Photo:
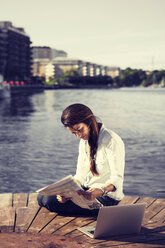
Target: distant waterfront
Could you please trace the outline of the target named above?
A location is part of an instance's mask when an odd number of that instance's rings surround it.
[[[0,192],[33,192],[37,189],[57,180],[68,174],[74,174],[76,167],[78,140],[67,132],[60,122],[60,116],[63,109],[68,105],[74,102],[81,102],[90,106],[96,115],[100,117],[107,127],[117,132],[124,140],[126,147],[126,164],[124,188],[126,194],[159,197],[165,197],[164,181],[165,141],[165,134],[164,130],[165,116],[164,112],[165,100],[165,88],[158,89],[140,88],[123,88],[119,89],[84,89],[46,90],[37,94],[25,95],[15,94],[9,99],[5,99],[0,102],[0,128],[1,132],[0,141],[0,168],[1,172],[0,177]]]

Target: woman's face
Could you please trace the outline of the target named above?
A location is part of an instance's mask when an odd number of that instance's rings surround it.
[[[78,138],[81,138],[85,140],[88,140],[90,132],[90,128],[84,123],[78,123],[80,124],[75,124],[75,125],[71,127],[67,127],[68,130]]]

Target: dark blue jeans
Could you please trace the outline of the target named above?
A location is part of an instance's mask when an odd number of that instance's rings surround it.
[[[97,216],[98,214],[99,209],[90,210],[88,209],[82,208],[75,204],[70,200],[65,203],[60,203],[57,199],[56,195],[52,196],[37,195],[39,196],[37,198],[39,206],[47,208],[50,212],[55,212],[61,215],[66,216]],[[120,202],[107,196],[103,196],[105,197],[98,197],[97,199],[100,201],[102,205],[107,206],[117,205]]]

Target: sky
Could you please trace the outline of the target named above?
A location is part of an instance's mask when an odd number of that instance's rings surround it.
[[[0,0],[0,21],[11,21],[14,27],[23,27],[25,31],[30,37],[33,46],[46,46],[67,52],[69,58],[74,58],[98,64],[110,66],[117,66],[123,69],[130,67],[134,69],[153,70],[158,70],[165,69],[165,0],[4,0]]]

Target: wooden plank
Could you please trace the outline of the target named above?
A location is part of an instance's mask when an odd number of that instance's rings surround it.
[[[163,248],[165,247],[164,245],[164,241],[162,240],[163,241],[159,241],[157,245],[157,241],[153,241],[150,243],[137,243],[123,244],[115,246],[117,248]],[[104,247],[102,248],[107,247],[114,247],[113,245],[111,246],[101,245],[103,246],[98,245],[100,246],[95,245],[95,248],[97,247],[99,248]]]
[[[109,238],[109,241],[108,239],[103,241],[92,240],[90,243],[91,243],[96,247],[111,247],[115,246],[120,247],[124,246],[127,247],[133,247],[130,245],[134,244],[135,246],[135,244],[139,245],[136,247],[146,247],[142,245],[155,243],[155,244],[159,245],[159,243],[165,245],[165,237],[164,233],[158,233],[144,234],[141,233],[136,235],[118,236]],[[158,248],[158,246],[156,247]]]
[[[77,227],[88,225],[93,225],[95,222],[95,220],[91,218],[73,217],[68,217],[60,216],[55,213],[51,213],[47,210],[43,208],[39,211],[39,207],[37,201],[37,193],[30,193],[29,195],[20,193],[12,195],[11,193],[7,194],[0,194],[0,208],[4,209],[0,211],[0,231],[3,232],[28,232],[37,233],[37,232],[54,234],[67,236],[69,238],[73,238],[80,242],[87,244],[91,244],[91,247],[111,247],[115,246],[119,248],[119,247],[130,248],[134,247],[147,248],[154,247],[156,248],[165,246],[165,224],[164,226],[165,218],[165,199],[157,199],[146,197],[141,198],[137,196],[125,196],[123,200],[118,204],[120,205],[141,203],[142,202],[147,202],[147,207],[143,224],[147,229],[143,229],[139,235],[128,235],[117,237],[112,237],[108,240],[95,240],[91,239],[77,230]],[[15,208],[16,210],[16,216],[15,213]]]
[[[75,231],[67,235],[67,237],[70,237],[76,239],[74,240],[78,240],[83,243],[87,243],[92,244],[97,242],[101,242],[102,240],[97,239],[93,239],[84,234],[78,230],[75,230]]]
[[[15,232],[26,232],[30,226],[40,209],[41,208],[37,206],[35,207],[26,207],[18,208],[17,210],[16,219]]]
[[[41,229],[41,233],[50,233],[48,234],[54,233],[58,230],[62,228],[63,226],[72,221],[76,218],[74,217],[66,217],[57,215],[42,231]]]
[[[57,215],[57,213],[50,212],[45,208],[41,208],[41,209],[34,220],[32,224],[28,230],[28,232],[38,233],[39,232],[47,226]]]
[[[143,221],[143,225],[148,223],[152,222],[152,218],[154,218],[154,216],[158,214],[161,210],[165,208],[165,199],[157,199],[146,209]]]
[[[3,193],[5,194],[0,194],[0,209],[4,209],[10,207],[12,207],[12,193]]]
[[[11,206],[10,208],[6,208],[2,210],[0,210],[0,232],[12,232],[14,231],[15,223],[15,211]]]
[[[125,196],[119,203],[118,205],[134,204],[139,198],[139,196]]]
[[[80,241],[82,242],[86,242],[91,244],[94,245],[98,245],[95,247],[112,247],[109,245],[116,246],[120,244],[129,244],[129,242],[127,241],[123,241],[123,239],[128,237],[128,235],[125,235],[106,238],[100,239],[102,238],[98,239],[93,239],[84,234],[78,230],[75,230],[74,232],[70,234],[70,237]],[[108,246],[105,246],[105,244],[107,244],[108,242]],[[68,238],[68,235],[67,236]]]
[[[165,230],[165,224],[161,222],[153,222],[155,223],[148,224],[144,226],[142,226],[141,231],[143,233],[159,232],[164,232]]]
[[[73,232],[74,231],[79,227],[85,226],[91,224],[91,223],[94,225],[96,225],[92,223],[95,223],[96,222],[96,218],[94,217],[87,217],[89,218],[85,217],[87,218],[83,217],[78,217],[76,218],[75,219],[64,226],[60,228],[60,229],[55,232],[56,234],[63,235],[67,235]]]
[[[146,203],[147,205],[147,207],[151,205],[156,199],[155,198],[147,197],[140,197],[137,202],[138,203]]]
[[[139,237],[139,235],[136,240],[137,241],[129,242],[131,243],[126,246],[127,247],[131,248],[133,247],[144,248],[149,247],[153,247],[157,248],[161,247],[165,247],[165,234],[159,233],[157,233],[155,234],[144,236],[143,235]],[[120,245],[117,247],[123,247],[125,248],[125,246],[120,246]]]
[[[72,239],[65,237],[57,235],[41,234],[20,233],[1,233],[0,236],[0,247],[3,248],[66,248],[95,248],[90,245],[86,243],[81,243]]]
[[[138,241],[139,236],[137,239],[137,234],[134,234],[134,236],[129,235],[113,236],[105,238],[99,239],[93,239],[84,234],[83,234],[81,235],[80,235],[74,238],[77,240],[81,240],[83,242],[87,242],[97,247],[109,247],[114,246],[118,247],[118,245],[122,245],[122,244],[126,245],[130,243],[130,240],[129,239],[135,236]]]
[[[64,235],[68,237],[74,238],[77,237],[75,238],[79,237],[84,236],[84,234],[78,230],[76,229],[78,228],[72,230],[71,228],[71,232],[68,232]],[[84,226],[95,226],[96,224],[96,220],[97,222],[96,218],[98,217],[91,216],[93,217],[88,217],[91,218],[91,221],[88,222],[88,224],[87,224],[80,222],[81,227]],[[86,220],[88,221],[88,219]]]
[[[67,233],[66,236],[68,237],[75,238],[79,239],[79,236],[81,240],[81,236],[85,237],[84,236],[84,234],[78,230],[76,229],[70,233]]]
[[[118,245],[123,244],[125,244],[126,245],[130,243],[127,241],[120,240],[120,237],[115,237],[117,238],[112,237],[108,239],[93,239],[84,234],[77,230],[76,233],[77,231],[77,236],[74,236],[72,237],[72,235],[70,236],[69,237],[74,238],[74,239],[79,241],[83,243],[88,243],[94,246],[95,247],[114,247],[112,246],[118,247]],[[78,235],[78,231],[79,233],[81,235]]]
[[[165,208],[163,209],[154,216],[150,221],[151,223],[151,221],[153,222],[157,221],[155,222],[160,222],[164,223],[165,221]]]
[[[165,227],[164,223],[160,223],[156,222],[156,223],[149,224],[144,227],[143,226],[140,233],[141,235],[145,234],[149,234],[153,232],[153,233],[156,232],[163,232],[165,231]],[[72,237],[73,238],[81,238],[81,236],[87,237],[85,236],[84,235],[84,234],[78,230],[74,230],[74,231],[67,235],[68,236]],[[131,237],[131,236],[135,236],[136,234],[132,235],[129,235]],[[123,238],[125,236],[120,236]],[[127,237],[129,236],[127,235],[125,235]],[[92,226],[92,223],[91,224]]]
[[[163,223],[162,226],[163,227],[154,226],[150,226],[147,231],[147,228],[146,230],[142,230],[139,234],[127,235],[123,235],[114,237],[110,237],[106,239],[100,240],[102,239],[91,239],[84,234],[77,230],[70,234],[70,237],[77,239],[75,240],[79,240],[82,242],[88,242],[92,244],[92,245],[96,245],[96,247],[108,247],[115,246],[119,247],[121,245],[127,245],[131,243],[144,243],[155,240],[158,242],[163,239],[165,240],[165,227]]]
[[[76,229],[78,228],[72,230],[72,231],[65,234],[63,235],[65,236],[73,238],[80,238],[84,236],[84,234],[78,230]],[[86,226],[95,226],[96,225],[96,221],[91,221],[93,222],[90,222],[86,225],[87,224],[83,225],[82,224],[81,222],[81,227]],[[86,234],[85,237],[87,237]]]
[[[28,195],[27,206],[30,207],[34,207],[38,206],[37,197],[38,194],[36,193],[31,193]]]
[[[15,193],[17,194],[13,194],[13,206],[14,208],[25,207],[27,206],[27,202],[28,194],[24,193]]]
[[[164,242],[162,241],[160,242],[159,243],[159,244],[152,242],[151,244],[147,244],[143,243],[145,244],[138,244],[140,243],[134,244],[132,244],[125,246],[126,245],[122,246],[124,245],[116,247],[119,248],[127,248],[125,247],[130,248],[139,248],[139,245],[140,245],[140,248],[164,248]]]

